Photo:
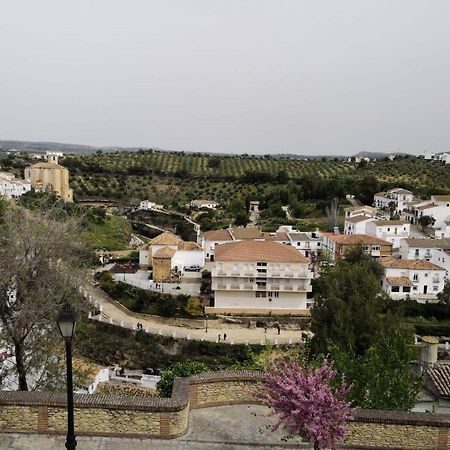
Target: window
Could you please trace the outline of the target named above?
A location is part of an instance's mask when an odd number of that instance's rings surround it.
[[[256,291],[255,293],[255,297],[258,298],[265,298],[267,294],[265,291]]]
[[[433,286],[433,291],[438,291],[438,286]]]
[[[413,286],[413,290],[416,291],[417,291],[418,287],[417,289],[417,286]]]
[[[416,272],[413,276],[413,281],[417,281],[416,282],[418,281],[418,275]]]
[[[419,249],[415,249],[415,257],[418,257],[419,255]]]
[[[391,292],[400,292],[400,287],[398,286],[392,286],[391,288]]]
[[[409,286],[404,286],[403,288],[403,292],[409,292],[411,291],[411,287]]]
[[[267,262],[257,262],[257,267],[267,267]]]

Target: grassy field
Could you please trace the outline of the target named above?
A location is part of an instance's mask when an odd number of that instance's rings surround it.
[[[89,224],[89,229],[83,232],[82,237],[83,241],[95,249],[121,250],[129,248],[129,243],[132,231],[129,223],[126,218],[112,215],[107,215],[104,223],[100,224],[93,223]]]

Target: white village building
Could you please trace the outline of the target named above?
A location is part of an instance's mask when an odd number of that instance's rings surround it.
[[[320,231],[310,232],[303,232],[293,229],[293,226],[280,226],[273,237],[274,241],[289,245],[298,250],[302,254],[308,258],[314,258],[322,248],[322,237]]]
[[[405,207],[405,204],[414,201],[414,196],[412,192],[408,190],[401,188],[394,188],[384,192],[379,192],[374,195],[374,206],[380,209],[387,210],[390,208],[390,204],[394,202],[395,208],[395,212],[399,214],[402,212]]]
[[[383,290],[389,294],[392,298],[404,298],[408,295],[419,302],[423,302],[436,299],[437,294],[443,290],[445,279],[445,269],[426,260],[395,259],[393,258],[381,258],[380,262],[384,269],[384,273],[381,278],[381,283]]]
[[[366,233],[372,235],[389,242],[393,243],[393,249],[399,248],[401,240],[410,236],[410,228],[411,224],[407,221],[397,220],[373,220],[366,223]]]
[[[19,197],[27,192],[31,191],[31,183],[29,180],[17,179],[12,173],[4,172],[0,172],[0,195],[8,199],[18,198]]]
[[[209,313],[265,314],[302,314],[311,306],[313,301],[308,294],[312,291],[311,284],[312,273],[308,267],[310,261],[291,246],[271,241],[240,241],[219,245],[215,251],[215,261],[212,273],[212,288],[214,292],[214,306],[205,308]]]

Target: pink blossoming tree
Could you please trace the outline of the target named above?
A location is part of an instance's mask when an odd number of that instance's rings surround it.
[[[267,403],[278,417],[276,423],[270,428],[273,432],[281,426],[287,429],[291,436],[300,436],[313,444],[315,449],[332,448],[347,435],[346,422],[352,419],[349,402],[344,400],[350,388],[344,385],[339,388],[333,388],[332,381],[336,374],[326,363],[318,369],[306,371],[294,360],[279,359],[274,363],[270,365],[260,386],[256,391],[256,395]]]

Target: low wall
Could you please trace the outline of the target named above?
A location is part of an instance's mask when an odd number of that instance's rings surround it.
[[[249,371],[232,371],[226,372],[206,373],[183,379],[176,379],[171,399],[148,397],[126,397],[103,395],[75,395],[75,413],[76,433],[80,435],[102,435],[113,436],[173,438],[185,434],[188,428],[190,409],[233,404],[254,404],[258,402],[251,393],[251,388],[261,379],[262,373]],[[449,438],[450,416],[421,413],[369,410],[353,410],[354,420],[348,425],[350,433],[345,442],[340,448],[365,449],[450,450]],[[66,434],[66,395],[59,393],[0,391],[0,432],[15,432],[59,434]]]

